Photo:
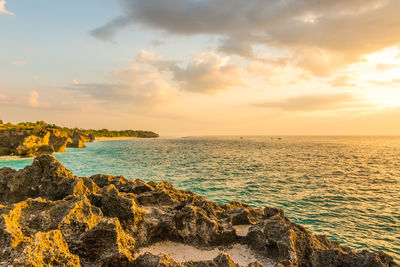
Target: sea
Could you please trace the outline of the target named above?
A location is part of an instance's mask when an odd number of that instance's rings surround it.
[[[364,249],[385,251],[400,262],[400,137],[374,136],[229,136],[225,137],[191,137],[102,141],[90,143],[83,149],[68,148],[66,153],[55,153],[56,158],[77,176],[89,176],[100,173],[118,175],[122,175],[130,179],[141,179],[145,181],[169,181],[177,188],[194,192],[218,203],[227,203],[233,201],[241,201],[257,207],[273,206],[284,209],[286,216],[315,233],[326,234],[330,240],[335,240],[358,251]],[[0,161],[0,168],[5,166],[20,169],[32,163],[32,158],[10,158],[2,157]]]

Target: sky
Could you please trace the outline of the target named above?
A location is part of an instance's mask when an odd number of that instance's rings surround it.
[[[118,0],[53,1],[42,0],[0,0],[0,119],[7,122],[35,121],[40,120],[68,127],[153,130],[163,136],[216,135],[400,135],[400,1],[396,0]]]

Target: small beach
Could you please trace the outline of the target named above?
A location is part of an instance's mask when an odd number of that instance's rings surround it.
[[[138,137],[97,137],[96,136],[95,141],[108,141],[123,140],[138,139]]]

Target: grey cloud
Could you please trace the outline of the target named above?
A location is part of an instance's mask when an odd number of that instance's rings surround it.
[[[140,23],[171,32],[181,34],[227,34],[231,35],[235,33],[243,34],[250,33],[255,36],[259,33],[264,34],[266,30],[295,22],[299,22],[296,18],[309,15],[314,15],[322,20],[322,16],[334,16],[358,13],[357,9],[365,12],[385,2],[381,0],[327,0],[322,2],[319,0],[288,0],[284,1],[268,0],[252,0],[248,1],[238,0],[204,0],[200,1],[186,0],[119,0],[125,12],[125,17],[130,19],[134,23]]]
[[[156,47],[159,46],[163,45],[166,43],[164,41],[160,40],[153,40],[151,43],[152,45]]]
[[[105,101],[111,100],[122,101],[129,101],[130,97],[128,98],[129,95],[127,93],[123,93],[127,86],[122,84],[118,84],[96,83],[79,83],[65,88],[69,90],[78,92],[82,95],[87,95]]]
[[[92,30],[88,33],[94,37],[104,41],[113,41],[115,35],[117,31],[128,26],[130,23],[129,19],[125,18],[127,17],[120,16],[111,21],[102,27]]]
[[[332,68],[337,68],[346,64],[359,60],[361,55],[400,43],[400,17],[397,13],[400,9],[400,1],[396,0],[253,0],[246,1],[236,0],[119,0],[124,12],[123,16],[95,30],[94,35],[103,39],[108,39],[119,30],[129,24],[139,24],[171,33],[184,35],[209,34],[220,36],[221,40],[220,49],[228,53],[233,53],[248,57],[252,55],[252,45],[261,44],[293,49],[293,59],[306,68],[322,75]],[[326,61],[320,59],[306,60],[307,55],[311,54],[316,49],[321,50],[332,57]],[[317,70],[323,65],[323,71]]]
[[[223,51],[228,54],[235,54],[240,55],[244,57],[253,58],[254,56],[253,47],[253,43],[250,39],[246,38],[234,37],[230,37],[226,38],[222,38],[220,43],[219,50]]]
[[[362,107],[366,106],[362,99],[352,94],[346,93],[341,93],[337,94],[313,94],[303,95],[278,101],[275,101],[255,104],[256,107],[269,108],[274,108],[286,111],[316,111],[331,110],[347,108]]]
[[[242,72],[236,64],[230,64],[223,61],[222,59],[215,55],[209,55],[208,58],[191,62],[185,67],[181,67],[177,65],[172,66],[170,69],[173,75],[173,80],[178,83],[181,89],[192,92],[209,94],[213,94],[221,91],[225,91],[235,87],[243,85]]]

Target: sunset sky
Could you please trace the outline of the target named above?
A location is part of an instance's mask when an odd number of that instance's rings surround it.
[[[69,127],[123,129],[127,128],[152,130],[164,136],[204,135],[365,134],[400,134],[400,0],[141,0],[79,0],[59,1],[37,0],[0,0],[0,119],[13,122],[42,120]]]

